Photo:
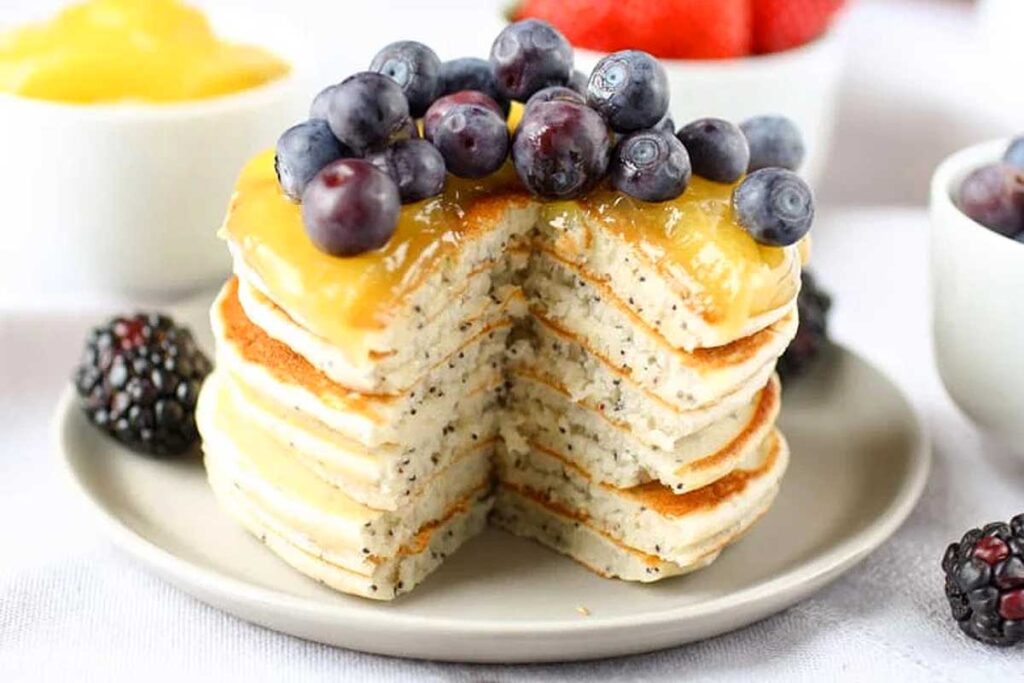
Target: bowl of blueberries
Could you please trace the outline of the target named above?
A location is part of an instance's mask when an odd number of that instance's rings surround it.
[[[1024,137],[1011,140],[998,140],[967,148],[946,159],[936,170],[931,185],[931,277],[933,332],[937,365],[948,392],[961,409],[977,423],[1014,449],[1024,452],[1024,391],[1024,333],[1017,293],[1024,291]]]

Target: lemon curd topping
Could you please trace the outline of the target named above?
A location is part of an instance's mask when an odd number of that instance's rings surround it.
[[[477,181],[449,177],[444,192],[438,196],[403,206],[395,233],[382,249],[348,257],[332,257],[317,249],[304,231],[300,205],[290,201],[280,190],[274,169],[274,153],[271,149],[250,160],[241,173],[222,232],[249,267],[265,285],[273,300],[307,329],[337,344],[348,345],[354,332],[380,329],[388,325],[395,304],[426,275],[435,261],[461,248],[467,233],[481,226],[466,219],[468,210],[480,197],[495,195],[528,197],[519,187],[510,163],[487,178]]]
[[[797,247],[783,248],[760,245],[735,221],[730,199],[735,185],[714,182],[694,176],[684,193],[675,199],[659,203],[648,203],[610,189],[599,189],[574,203],[585,217],[584,223],[600,224],[618,238],[636,247],[667,280],[678,283],[678,293],[698,302],[697,311],[708,323],[719,324],[729,330],[739,330],[752,318],[783,306],[796,295],[799,281],[799,256]],[[572,210],[561,203],[546,207],[545,212]]]
[[[280,190],[273,167],[275,154],[271,149],[252,159],[242,171],[222,232],[246,268],[256,276],[273,300],[309,331],[339,345],[350,346],[354,335],[385,328],[405,294],[415,288],[437,260],[460,249],[469,233],[500,217],[478,210],[480,201],[518,197],[525,203],[530,196],[520,186],[510,163],[487,179],[472,181],[449,177],[442,195],[403,206],[396,232],[382,249],[350,257],[333,257],[318,250],[304,232],[300,205],[290,201]],[[602,225],[623,240],[635,244],[671,282],[680,282],[681,294],[695,297],[698,311],[708,322],[739,330],[750,318],[790,302],[799,284],[799,258],[796,246],[783,249],[759,245],[733,220],[730,199],[732,187],[694,178],[683,196],[661,204],[648,204],[609,189],[598,189],[579,201],[545,203],[542,217],[553,224],[572,211]]]
[[[288,64],[263,48],[220,41],[201,12],[176,0],[88,0],[65,9],[51,20],[0,33],[0,91],[36,99],[75,103],[93,103],[127,101],[167,102],[201,99],[245,90],[279,78],[289,71]]]

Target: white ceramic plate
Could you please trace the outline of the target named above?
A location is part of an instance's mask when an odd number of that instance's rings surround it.
[[[465,661],[514,662],[586,659],[650,651],[721,634],[774,614],[816,591],[884,542],[906,518],[923,490],[931,454],[916,416],[899,391],[883,376],[853,354],[836,347],[813,373],[785,391],[782,426],[792,446],[792,462],[776,504],[753,530],[707,570],[646,586],[599,578],[564,557],[492,528],[468,544],[413,592],[391,603],[378,603],[333,592],[291,570],[222,513],[208,489],[199,458],[162,462],[130,453],[93,429],[75,406],[70,389],[60,403],[55,422],[56,437],[69,474],[113,542],[173,584],[205,602],[256,624],[311,640],[371,652],[408,657]],[[204,304],[174,311],[208,341]]]

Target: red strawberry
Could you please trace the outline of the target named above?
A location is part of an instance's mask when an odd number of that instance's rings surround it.
[[[601,51],[611,51],[629,48],[642,49],[662,58],[705,59],[739,57],[749,53],[751,34],[751,13],[750,0],[524,0],[515,14],[517,18],[534,17],[547,20],[562,32],[574,46]]]
[[[782,51],[803,45],[823,34],[827,29],[834,15],[844,4],[846,0],[751,0],[753,15],[753,50],[757,53],[769,53]]]
[[[614,51],[622,48],[622,39],[620,25],[620,15],[616,2],[605,0],[524,0],[515,11],[514,19],[535,18],[544,20],[550,23],[563,33],[572,45],[597,51]]]

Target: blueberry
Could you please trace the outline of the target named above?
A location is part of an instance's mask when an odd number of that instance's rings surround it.
[[[509,136],[506,122],[491,109],[475,104],[456,104],[443,115],[433,132],[433,141],[444,159],[447,169],[456,176],[474,178],[486,176],[499,168],[508,156]]]
[[[441,95],[447,95],[457,92],[469,90],[482,92],[490,97],[500,106],[503,115],[507,117],[510,105],[509,100],[500,94],[490,62],[484,59],[473,57],[466,57],[447,61],[442,63],[440,75],[441,83]]]
[[[750,157],[748,143],[741,130],[733,124],[725,120],[713,118],[703,118],[690,123],[678,131],[677,136],[689,153],[694,173],[709,180],[724,183],[731,183],[737,180],[746,172]]]
[[[421,139],[399,140],[384,150],[367,156],[366,160],[388,175],[397,185],[401,201],[407,203],[418,201],[438,194],[443,190],[446,174],[445,163],[439,151],[431,143]]]
[[[789,170],[777,168],[767,168],[750,173],[733,191],[732,205],[737,221],[757,242],[769,246],[786,246],[796,243],[807,233],[813,223],[814,213],[814,201],[811,189],[799,176]]]
[[[565,86],[549,86],[538,91],[532,95],[526,103],[525,108],[528,109],[533,105],[541,102],[560,101],[571,102],[580,105],[586,105],[585,98],[574,90]]]
[[[378,53],[371,62],[369,70],[388,76],[399,85],[407,98],[410,114],[415,117],[420,117],[441,93],[441,82],[440,78],[441,62],[434,51],[421,43],[413,41],[400,41],[389,44]]]
[[[556,198],[568,198],[579,197],[594,187],[604,175],[609,163],[611,136],[605,121],[591,108],[564,101],[537,103],[526,112],[513,140],[512,153],[517,174],[529,190],[543,197]]]
[[[793,121],[783,116],[763,115],[744,120],[739,126],[747,140],[750,153],[750,159],[747,170],[749,172],[769,167],[778,167],[796,171],[803,161],[805,154],[805,146],[799,130]]]
[[[395,232],[401,207],[398,188],[389,177],[367,161],[359,159],[344,159],[332,163],[319,172],[307,187],[302,200],[302,217],[306,231],[312,242],[321,250],[333,256],[352,256],[383,247]]]
[[[330,102],[337,85],[336,83],[325,88],[318,93],[312,101],[309,113],[309,119],[327,120]]]
[[[275,168],[281,188],[288,197],[296,201],[300,200],[303,192],[310,181],[324,166],[340,158],[353,156],[351,151],[334,137],[326,121],[316,119],[298,124],[285,131],[278,139],[275,158]]]
[[[652,129],[670,133],[674,135],[676,130],[674,122],[672,118],[668,113],[663,118],[654,125]]]
[[[1003,157],[1003,161],[1008,164],[1020,169],[1024,169],[1024,136],[1012,140],[1005,152]]]
[[[497,103],[489,96],[479,91],[467,90],[446,95],[435,101],[427,111],[423,119],[423,127],[424,137],[428,140],[432,140],[437,124],[446,113],[453,107],[459,104],[474,104],[482,106],[493,111],[500,116],[503,116],[503,112]]]
[[[564,36],[548,23],[533,18],[511,24],[503,29],[492,45],[490,59],[499,93],[503,97],[524,102],[538,90],[551,85],[564,85],[569,82],[572,70],[573,56],[572,48]]]
[[[686,149],[671,132],[649,130],[636,132],[625,137],[620,141],[613,152],[609,174],[612,186],[629,195],[648,202],[661,202],[677,197],[685,190],[691,175],[690,161]]]
[[[373,72],[360,72],[342,81],[332,92],[328,109],[328,122],[334,135],[358,154],[362,154],[369,150],[386,146],[394,136],[407,134],[410,119],[407,100],[398,84],[389,77]]]
[[[1005,163],[997,163],[981,167],[968,175],[961,183],[957,199],[960,209],[969,217],[997,233],[1007,236],[1013,236],[1024,229],[1024,171]]]
[[[635,50],[624,50],[607,56],[600,60],[589,77],[587,92],[587,103],[604,116],[613,130],[625,133],[652,127],[666,115],[669,102],[669,87],[666,73],[660,63],[651,54]]]
[[[567,86],[581,95],[585,98],[587,93],[587,87],[589,78],[587,74],[577,69],[572,72]]]

